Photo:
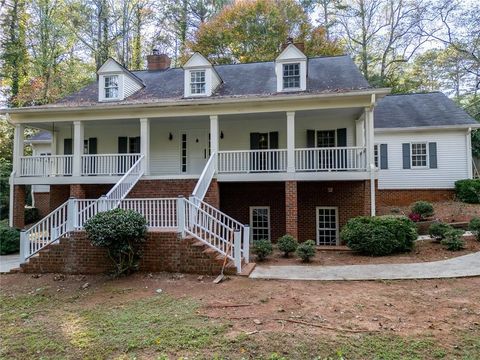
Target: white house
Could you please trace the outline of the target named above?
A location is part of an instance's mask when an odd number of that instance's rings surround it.
[[[98,71],[99,80],[54,104],[34,107],[2,110],[15,127],[14,171],[11,181],[14,196],[11,219],[15,225],[22,226],[24,185],[49,185],[52,215],[24,233],[24,255],[27,259],[63,235],[82,228],[84,221],[99,211],[116,206],[133,208],[145,215],[151,228],[171,229],[195,238],[222,255],[226,253],[238,265],[247,261],[249,240],[265,238],[273,241],[287,232],[302,240],[315,239],[318,245],[338,245],[340,227],[352,216],[376,214],[376,206],[421,198],[436,199],[451,197],[455,180],[473,176],[469,132],[479,124],[442,94],[389,95],[389,89],[371,87],[348,56],[307,58],[295,44],[288,44],[274,61],[231,65],[213,65],[200,54],[194,54],[183,68],[170,68],[167,55],[149,55],[147,71],[129,71],[110,58]],[[23,156],[23,130],[26,125],[52,133],[51,156]],[[232,251],[225,246],[234,239],[238,240]]]

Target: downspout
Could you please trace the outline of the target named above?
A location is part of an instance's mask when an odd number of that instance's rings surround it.
[[[473,177],[473,166],[472,149],[472,145],[471,138],[472,128],[468,128],[466,135],[467,153],[467,178],[472,179]]]
[[[371,216],[376,216],[376,200],[375,177],[375,172],[376,170],[374,162],[374,130],[374,108],[376,100],[375,94],[372,94],[371,98],[370,117],[369,126],[370,138],[371,136],[369,147],[370,145],[370,156],[369,160],[370,174],[370,190],[371,212]]]

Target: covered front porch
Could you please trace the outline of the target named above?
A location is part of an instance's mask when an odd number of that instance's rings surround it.
[[[220,181],[252,181],[327,179],[368,179],[373,156],[373,111],[368,107],[352,107],[300,110],[296,111],[249,112],[238,114],[135,118],[80,121],[63,121],[17,124],[15,142],[15,183],[33,184],[38,183],[96,183],[115,182],[123,175],[143,156],[144,178],[151,179],[199,178],[211,154],[216,154],[215,165],[217,177]],[[26,125],[52,131],[51,153],[39,156],[23,156],[23,130]]]

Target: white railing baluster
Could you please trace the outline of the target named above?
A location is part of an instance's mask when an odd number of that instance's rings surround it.
[[[366,171],[366,147],[341,147],[339,148],[313,148],[295,149],[295,165],[296,171],[302,172],[305,171]]]

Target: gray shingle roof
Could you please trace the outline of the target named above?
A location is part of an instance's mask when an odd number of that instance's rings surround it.
[[[263,95],[272,95],[277,93],[276,88],[275,61],[228,65],[219,65],[214,67],[223,82],[214,93],[213,98]],[[349,56],[345,56],[311,58],[308,60],[307,93],[319,93],[366,89],[370,86]],[[173,68],[168,70],[154,71],[132,71],[133,74],[143,81],[145,87],[120,103],[137,103],[181,99],[184,94],[184,76],[182,68]],[[94,104],[98,103],[98,85],[95,81],[78,92],[64,98],[56,103],[57,106],[73,106]]]
[[[51,141],[52,137],[51,133],[47,131],[39,131],[39,132],[31,136],[26,140],[28,141]]]
[[[425,127],[434,126],[444,126],[461,125],[478,124],[474,119],[445,95],[439,92],[432,93],[389,95],[380,100],[374,110],[374,116],[375,128],[379,129],[386,128]]]

